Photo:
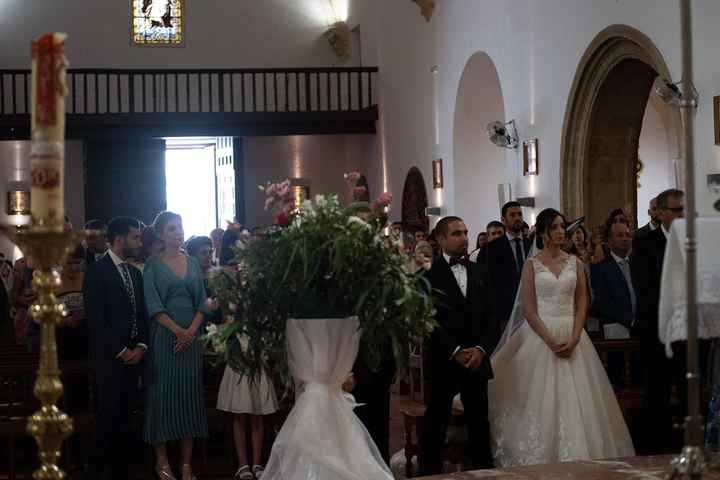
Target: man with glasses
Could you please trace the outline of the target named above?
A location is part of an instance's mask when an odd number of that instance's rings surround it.
[[[684,379],[685,367],[685,342],[673,342],[674,357],[670,360],[666,357],[663,346],[658,337],[658,314],[661,280],[666,243],[672,223],[675,219],[684,217],[684,193],[676,189],[668,189],[657,196],[657,207],[661,222],[660,227],[634,239],[631,260],[633,285],[636,295],[637,302],[635,330],[641,342],[644,376],[644,387],[643,406],[645,439],[639,450],[643,454],[655,454],[669,452],[672,447],[672,413],[670,403],[672,384],[676,383],[679,403],[684,413],[686,392]]]

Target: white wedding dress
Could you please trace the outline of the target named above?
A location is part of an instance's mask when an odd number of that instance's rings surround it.
[[[602,364],[589,338],[584,331],[578,344],[569,359],[559,359],[525,321],[492,357],[494,379],[489,382],[489,415],[494,458],[497,467],[538,464],[583,459],[620,458],[634,456],[632,441],[614,393]],[[568,341],[573,331],[574,315],[574,300],[577,277],[577,259],[571,255],[557,277],[536,258],[532,258],[538,315],[558,342]]]

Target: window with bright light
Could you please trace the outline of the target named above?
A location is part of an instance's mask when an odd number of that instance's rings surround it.
[[[167,209],[182,215],[185,239],[199,235],[208,236],[216,226],[215,163],[215,146],[195,146],[174,144],[168,141],[165,157]]]

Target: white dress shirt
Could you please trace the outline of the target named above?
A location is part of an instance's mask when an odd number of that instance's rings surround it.
[[[661,225],[661,230],[664,235],[666,240],[668,239],[670,234],[669,230],[666,229],[664,225]]]
[[[107,252],[114,264],[124,285],[124,277],[121,265],[126,264],[129,269],[130,264],[123,260],[119,257],[110,249],[108,249]],[[138,343],[137,346],[147,351],[148,348],[146,344],[142,343]],[[121,357],[127,350],[127,346],[115,357],[117,358]],[[129,275],[130,286],[134,288],[132,277],[133,276]]]

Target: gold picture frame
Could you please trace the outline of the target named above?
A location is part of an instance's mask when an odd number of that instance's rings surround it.
[[[433,189],[442,189],[444,184],[443,175],[443,168],[442,159],[437,159],[432,162],[433,184]]]

